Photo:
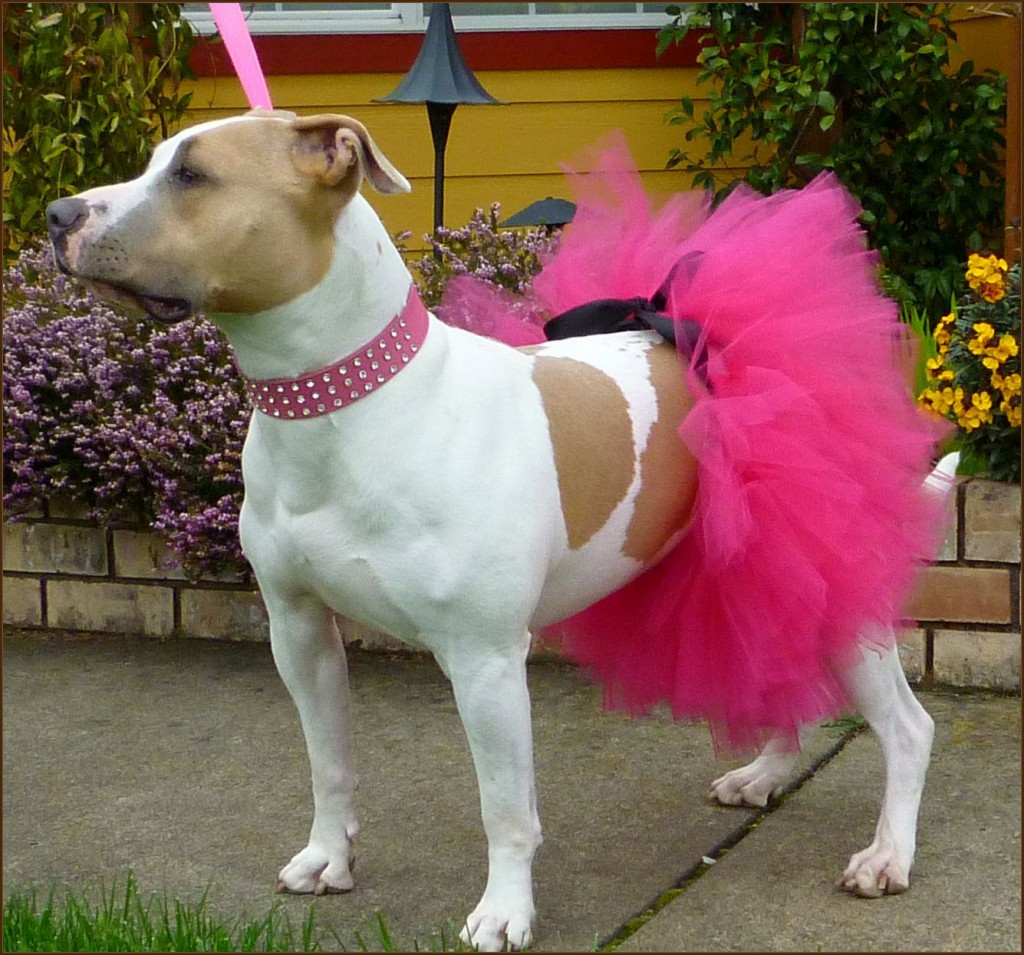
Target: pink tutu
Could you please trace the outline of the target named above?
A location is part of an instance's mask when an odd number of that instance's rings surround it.
[[[457,312],[485,314],[498,335],[519,345],[536,333],[538,308],[552,315],[594,299],[651,297],[671,273],[666,314],[698,322],[710,356],[702,379],[682,365],[698,398],[679,433],[699,462],[699,483],[692,527],[670,554],[620,590],[557,626],[565,651],[604,684],[607,704],[639,714],[664,701],[677,718],[708,718],[718,745],[745,749],[842,711],[848,701],[834,670],[856,661],[861,645],[885,650],[901,620],[917,568],[934,554],[941,523],[937,500],[921,492],[943,426],[917,409],[895,359],[902,334],[894,305],[877,290],[877,261],[856,221],[860,208],[832,175],[821,175],[805,188],[764,197],[741,185],[712,213],[703,194],[683,192],[654,210],[621,138],[616,138],[602,148],[588,174],[571,174],[578,209],[554,256],[533,283],[532,298],[515,314],[483,285],[459,289]]]

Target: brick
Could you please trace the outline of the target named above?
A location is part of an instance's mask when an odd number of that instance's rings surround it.
[[[183,636],[241,641],[269,641],[269,624],[260,594],[256,591],[241,591],[186,589],[181,592],[181,626]]]
[[[150,636],[172,636],[174,629],[173,590],[168,587],[123,584],[109,581],[88,581],[50,580],[47,586],[48,625],[53,628],[139,634]]]
[[[153,531],[128,529],[113,530],[114,572],[116,577],[169,580],[182,580],[186,577],[180,567],[171,566],[178,559],[160,536]]]
[[[920,681],[925,676],[926,648],[927,633],[922,629],[917,628],[908,630],[901,634],[899,643],[897,643],[899,658],[908,680],[913,681]]]
[[[964,506],[965,522],[965,546],[964,557],[969,560],[980,560],[1013,563],[1021,563],[1021,489],[1019,485],[983,480],[973,480],[966,485]]]
[[[1017,632],[1000,632],[941,630],[934,633],[934,676],[938,682],[953,685],[1016,691],[1020,689],[1021,647],[1021,634]]]
[[[100,527],[77,526],[58,524],[25,522],[5,524],[3,537],[4,551],[4,569],[40,573],[63,573],[96,576],[106,576],[108,565],[105,531]]]
[[[4,576],[2,597],[3,611],[3,623],[10,626],[41,627],[43,623],[42,610],[42,584],[39,579]]]
[[[919,621],[1007,624],[1012,622],[1013,602],[1011,592],[1011,575],[1009,569],[950,566],[930,566],[921,571],[907,612],[908,616]]]

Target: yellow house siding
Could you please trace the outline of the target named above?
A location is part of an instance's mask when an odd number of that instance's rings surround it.
[[[972,60],[978,70],[991,68],[1005,74],[1009,73],[1013,39],[1009,17],[988,12],[985,8],[1004,6],[1000,4],[969,4],[960,3],[954,4],[955,10],[953,24],[958,37],[950,58],[957,68],[965,61]],[[1014,4],[1019,15],[1021,4]]]
[[[455,114],[446,155],[445,223],[454,227],[465,223],[476,209],[499,201],[506,216],[547,195],[570,196],[560,167],[611,130],[622,129],[649,187],[662,192],[688,188],[689,176],[664,169],[671,147],[682,144],[682,130],[665,123],[665,115],[684,93],[697,97],[696,69],[650,69],[523,71],[482,71],[476,74],[485,88],[508,106],[461,106]],[[268,83],[275,106],[302,113],[337,112],[353,115],[365,123],[384,152],[412,182],[413,194],[401,197],[382,197],[365,192],[392,231],[411,231],[410,248],[423,248],[422,236],[431,230],[433,195],[433,149],[424,105],[388,105],[372,102],[397,86],[402,74],[359,74],[355,75],[270,76]],[[196,80],[188,124],[231,114],[248,108],[240,86],[234,76]]]

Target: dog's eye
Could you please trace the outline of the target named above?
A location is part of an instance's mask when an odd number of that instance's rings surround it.
[[[172,176],[175,181],[183,185],[188,186],[195,185],[207,178],[202,173],[191,167],[184,165],[180,165],[173,171]]]

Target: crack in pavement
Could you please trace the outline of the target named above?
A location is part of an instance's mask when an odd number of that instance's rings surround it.
[[[736,846],[766,818],[779,810],[782,806],[855,738],[867,729],[866,723],[859,722],[844,731],[834,744],[770,798],[767,806],[757,809],[733,830],[713,844],[700,860],[683,871],[673,884],[654,897],[647,905],[626,920],[614,931],[596,941],[592,950],[599,952],[610,952],[615,950],[698,880],[721,858]]]

